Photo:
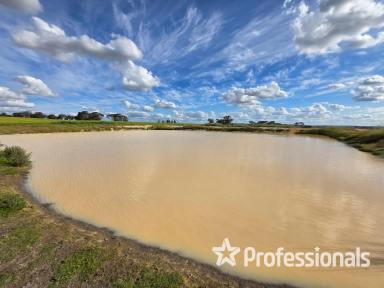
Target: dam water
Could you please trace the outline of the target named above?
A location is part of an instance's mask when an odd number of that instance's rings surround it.
[[[251,246],[260,251],[275,251],[279,246],[288,251],[311,251],[318,246],[323,251],[351,251],[358,247],[370,253],[371,266],[367,268],[272,268],[251,266],[244,268],[240,260],[234,268],[226,264],[219,269],[243,277],[267,282],[286,283],[303,287],[384,287],[384,160],[356,150],[336,141],[316,137],[234,133],[178,131],[126,131],[119,132],[61,133],[0,136],[0,143],[10,145],[20,145],[32,153],[33,166],[27,185],[36,198],[43,203],[51,203],[58,212],[101,227],[108,227],[120,235],[169,250],[214,266],[217,258],[212,251],[212,246],[220,246],[224,238],[228,238],[233,246],[244,247]]]

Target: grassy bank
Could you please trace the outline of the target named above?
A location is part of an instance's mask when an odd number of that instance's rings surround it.
[[[272,285],[263,285],[252,281],[248,281],[224,274],[213,268],[162,250],[142,245],[134,241],[115,236],[110,232],[104,229],[100,229],[56,214],[48,207],[41,205],[21,190],[24,177],[29,170],[28,166],[16,167],[22,162],[14,162],[1,150],[0,155],[0,287],[134,287],[139,288],[152,287],[157,288],[188,287],[277,287]]]
[[[378,128],[372,129],[368,128],[364,129],[352,128],[317,128],[313,129],[304,129],[299,131],[298,134],[305,134],[320,135],[329,137],[345,143],[353,147],[362,151],[371,153],[371,154],[379,156],[384,157],[384,128]]]
[[[134,128],[137,126],[146,127],[149,123],[141,122],[121,122],[103,121],[99,121],[57,120],[30,118],[4,117],[0,117],[0,134],[12,134],[35,133],[44,133],[67,132],[96,131],[116,130]],[[151,123],[149,124],[154,126],[161,125],[165,126],[165,124],[159,123]]]

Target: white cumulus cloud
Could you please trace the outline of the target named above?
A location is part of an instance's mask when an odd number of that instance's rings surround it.
[[[42,51],[59,60],[66,62],[70,61],[75,55],[83,55],[102,59],[120,61],[133,60],[142,59],[142,54],[134,42],[127,38],[122,36],[114,35],[114,38],[108,44],[103,44],[85,35],[79,37],[71,36],[67,36],[64,30],[57,26],[49,24],[43,20],[37,17],[32,17],[34,29],[32,31],[28,30],[21,31],[11,34],[12,38],[17,45],[28,48]]]
[[[372,0],[319,0],[317,9],[311,10],[303,1],[298,8],[299,13],[293,24],[294,40],[298,50],[302,53],[311,55],[328,53],[341,51],[344,47],[351,48],[368,48],[384,42],[384,32],[381,30],[384,26],[384,4],[378,1]]]
[[[169,101],[163,100],[158,99],[154,104],[155,109],[156,108],[170,109],[174,109],[178,106],[174,103]]]
[[[260,100],[267,100],[287,97],[288,93],[280,88],[280,86],[274,81],[267,85],[263,85],[250,88],[232,88],[227,92],[223,95],[223,99],[229,103],[237,105],[246,105],[250,106],[254,105],[258,105]]]
[[[160,84],[160,80],[144,67],[136,65],[130,60],[125,63],[118,65],[121,72],[123,76],[123,85],[126,89],[131,90],[145,91],[145,92],[149,91],[154,87],[158,87]]]
[[[15,79],[19,82],[24,85],[24,88],[20,91],[23,93],[28,95],[49,96],[55,96],[55,94],[42,80],[29,76],[19,76]]]
[[[26,13],[35,14],[41,11],[42,11],[42,6],[39,1],[40,0],[0,0],[0,5],[6,6],[6,7],[14,9],[19,10]]]
[[[139,108],[140,106],[136,104],[132,103],[131,102],[127,100],[123,100],[123,103],[127,109],[132,110],[140,109]]]
[[[7,87],[0,86],[0,105],[1,111],[14,110],[13,108],[20,108],[25,109],[34,107],[33,103],[26,102],[26,97],[21,94],[15,92],[11,90]]]
[[[328,85],[328,88],[332,90],[341,90],[348,89],[353,96],[355,100],[360,101],[384,101],[384,77],[380,75],[368,75],[370,76],[365,76],[357,78],[351,81],[336,83]]]
[[[155,109],[151,106],[145,105],[144,107],[143,105],[143,110],[147,112],[153,112],[154,110]]]
[[[346,109],[345,105],[339,104],[329,103],[325,103],[331,111],[340,112]]]
[[[133,41],[123,36],[116,35],[112,35],[113,39],[109,43],[103,44],[93,39],[86,35],[79,36],[79,37],[66,35],[65,31],[56,25],[52,25],[37,17],[33,17],[33,30],[24,30],[12,33],[12,40],[19,46],[31,49],[45,53],[54,58],[64,62],[69,62],[76,56],[83,56],[112,62],[114,65],[123,76],[123,86],[129,90],[134,90],[147,91],[154,87],[159,86],[160,82],[158,78],[153,76],[151,72],[144,68],[133,63],[134,60],[140,60],[143,56],[143,54]]]
[[[176,111],[175,109],[174,113],[176,118],[180,120],[187,120],[206,121],[208,118],[213,117],[213,113],[209,114],[207,112],[201,111]]]
[[[151,116],[151,114],[147,112],[143,111],[130,111],[126,114],[128,114],[128,117],[137,118],[147,118]]]
[[[360,78],[357,85],[352,91],[352,93],[355,99],[359,101],[384,101],[384,77],[379,75],[374,75],[372,76]]]

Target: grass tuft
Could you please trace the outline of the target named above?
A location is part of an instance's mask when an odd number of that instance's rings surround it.
[[[86,280],[101,266],[105,259],[104,255],[100,249],[93,247],[89,247],[78,251],[66,258],[57,268],[52,278],[52,287],[66,287],[69,282],[74,279],[78,280],[82,282]]]
[[[14,214],[23,209],[27,206],[26,202],[22,197],[17,194],[10,192],[0,192],[0,217],[7,217]]]
[[[26,166],[30,164],[30,160],[31,154],[26,152],[26,150],[21,147],[17,146],[10,146],[5,148],[2,152],[8,164],[15,167],[21,167]]]

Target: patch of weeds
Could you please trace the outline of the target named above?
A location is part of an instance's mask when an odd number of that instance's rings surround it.
[[[26,201],[19,195],[11,192],[0,192],[0,217],[7,217],[18,212],[19,211],[25,208],[27,205]]]
[[[21,172],[20,167],[18,167],[10,166],[1,150],[0,153],[0,175],[15,175]]]
[[[31,154],[26,152],[26,150],[21,147],[17,146],[10,146],[8,147],[7,147],[1,152],[4,156],[8,164],[15,167],[19,167],[26,166],[30,164],[30,160]]]
[[[11,283],[15,278],[15,274],[11,272],[6,272],[8,273],[1,274],[0,277],[0,287],[5,287],[5,285]]]
[[[114,288],[134,288],[134,281],[130,280],[132,279],[126,279],[128,278],[122,279],[120,278],[115,281],[112,286]]]
[[[105,257],[100,249],[94,247],[90,247],[77,251],[65,259],[56,269],[53,276],[52,281],[52,287],[62,287],[72,280],[78,280],[82,282],[86,280],[101,266],[105,259]]]
[[[134,286],[136,288],[175,288],[179,287],[183,284],[183,280],[181,276],[177,273],[166,272],[146,269],[141,272],[140,278],[136,282]]]
[[[41,235],[41,231],[37,228],[30,225],[25,225],[17,227],[5,235],[0,241],[0,262],[4,262],[14,258],[17,255],[19,255],[30,249],[39,239]]]

